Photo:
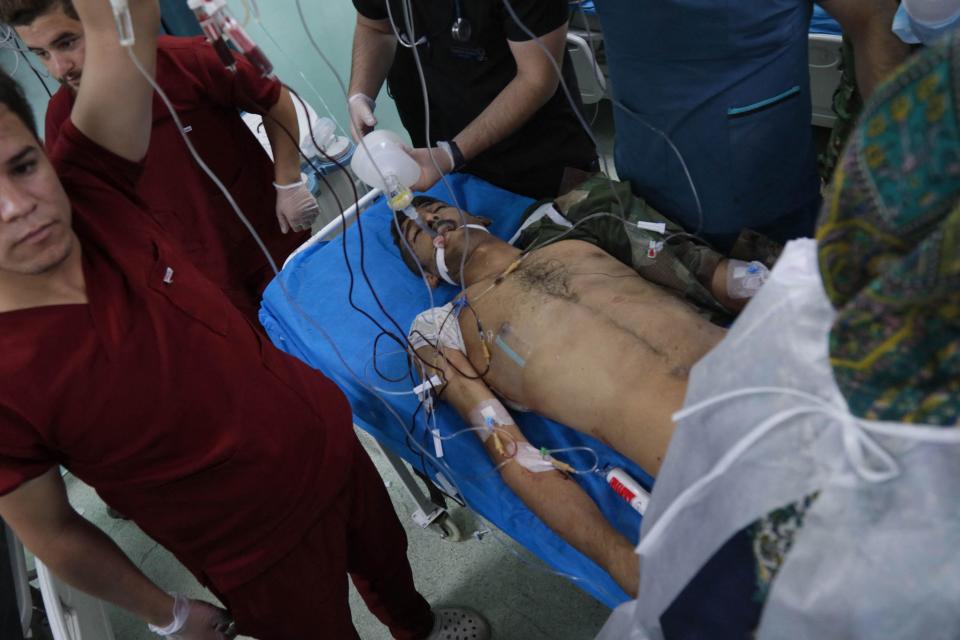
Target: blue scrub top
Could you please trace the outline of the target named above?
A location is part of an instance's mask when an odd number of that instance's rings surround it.
[[[682,154],[702,202],[703,218],[701,222],[684,168],[666,140],[619,107],[614,108],[616,132],[615,158],[618,175],[632,184],[634,192],[668,216],[723,248],[728,248],[742,228],[751,228],[781,240],[812,234],[820,201],[811,126],[811,105],[808,69],[808,30],[813,6],[811,0],[605,0],[596,3],[602,25],[614,99],[669,136]]]

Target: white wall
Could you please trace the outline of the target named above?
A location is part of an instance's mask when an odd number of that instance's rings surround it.
[[[295,0],[257,0],[263,26],[280,46],[276,46],[251,16],[246,29],[274,64],[275,72],[280,79],[291,86],[322,115],[327,115],[320,101],[300,72],[317,89],[338,122],[349,132],[346,100],[336,78],[311,45],[297,11]],[[346,84],[349,80],[352,41],[356,14],[351,0],[300,0],[306,20],[315,41]],[[384,89],[377,99],[378,127],[391,129],[405,135],[394,105]],[[232,10],[237,19],[243,19],[244,11],[242,0],[228,0]]]
[[[28,100],[34,109],[38,132],[42,137],[43,129],[43,121],[46,110],[48,95],[41,81],[31,72],[27,59],[39,73],[51,93],[56,91],[59,86],[57,82],[48,76],[44,68],[37,58],[28,53],[23,55],[12,49],[13,41],[8,41],[0,51],[0,65],[8,74],[12,74],[24,90]]]

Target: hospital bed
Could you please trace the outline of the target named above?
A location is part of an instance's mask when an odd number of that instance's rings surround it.
[[[437,453],[424,421],[418,398],[409,392],[420,380],[409,378],[405,352],[393,341],[380,337],[380,329],[351,307],[351,301],[395,334],[405,335],[414,317],[431,304],[425,285],[403,265],[389,232],[393,214],[373,192],[360,203],[360,209],[373,204],[341,235],[339,220],[332,223],[292,256],[264,294],[260,320],[276,345],[322,371],[338,384],[351,401],[355,424],[376,438],[409,486],[417,505],[414,519],[424,528],[432,523],[449,532],[449,521],[441,506],[428,500],[416,486],[400,459],[452,495],[457,493],[478,513],[539,557],[554,570],[570,576],[576,584],[610,607],[628,598],[606,573],[545,526],[503,483],[476,435],[470,431],[442,442],[443,456],[438,462],[429,458]],[[472,176],[454,174],[446,178],[462,208],[493,219],[492,232],[508,239],[519,226],[520,216],[531,200],[502,190]],[[621,466],[649,489],[653,480],[637,466],[595,440],[536,415],[514,413],[514,418],[532,445],[554,449],[585,445],[597,451],[600,466]],[[601,474],[578,475],[576,479],[598,505],[608,520],[631,541],[637,541],[641,517],[608,486]],[[467,427],[452,408],[441,403],[436,408],[437,428],[447,437]],[[580,470],[590,468],[594,461],[589,453],[557,454]],[[433,305],[444,305],[454,297],[456,290],[445,285],[433,291]],[[427,193],[449,201],[442,182]],[[381,311],[371,292],[371,287],[396,324]],[[347,219],[356,216],[356,206],[345,212]],[[360,272],[365,269],[370,285]]]
[[[590,105],[610,96],[610,88],[606,66],[602,31],[593,0],[570,0],[572,14],[567,39],[567,47],[577,79],[583,104]],[[836,120],[832,109],[833,95],[841,76],[839,68],[841,60],[842,33],[839,25],[818,5],[814,5],[809,32],[809,67],[813,113],[812,125],[831,128]]]

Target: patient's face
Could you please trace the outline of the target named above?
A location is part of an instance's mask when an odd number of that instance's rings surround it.
[[[428,273],[436,273],[433,257],[435,249],[433,245],[433,239],[429,233],[424,230],[421,226],[406,217],[401,224],[401,229],[406,242],[413,252],[416,257],[417,261],[424,269]]]
[[[455,243],[463,233],[460,229],[462,225],[473,224],[488,226],[493,222],[488,218],[474,215],[442,202],[434,202],[417,208],[418,214],[427,227],[443,238],[448,247]],[[402,226],[403,234],[420,263],[428,273],[436,273],[434,257],[435,249],[433,237],[420,226],[411,220],[405,219]]]
[[[442,202],[434,202],[418,207],[417,211],[426,224],[439,235],[444,235],[466,224],[477,224],[489,227],[491,219],[474,215],[464,210],[459,210],[455,207]]]

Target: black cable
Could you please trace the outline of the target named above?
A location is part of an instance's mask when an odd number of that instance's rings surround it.
[[[420,459],[420,468],[426,473],[426,459],[423,453],[426,445],[418,448],[413,446],[414,442],[416,427],[416,418],[420,411],[424,406],[424,400],[421,399],[411,417],[410,429],[406,431],[405,445],[408,449],[416,451]],[[425,434],[427,430],[425,427]]]
[[[346,246],[346,222],[343,204],[332,185],[312,159],[306,156],[300,147],[299,141],[284,124],[265,111],[261,117],[268,118],[277,125],[294,145],[298,153],[322,181],[332,195],[340,211],[341,223],[343,230],[341,246],[349,280],[348,289],[348,302],[353,309],[365,317],[380,330],[377,340],[384,334],[405,350],[410,344],[387,330],[372,316],[353,301],[355,279]],[[310,137],[316,149],[330,162],[334,164],[342,171],[346,172],[346,168],[336,159],[328,155],[316,141],[309,117],[307,121]],[[392,324],[399,329],[399,325],[386,311],[380,303],[365,271],[361,270],[366,282],[384,314],[390,319]],[[354,198],[354,206],[358,209],[357,218],[358,230],[360,230],[359,211],[359,197],[354,183],[351,179],[350,183]],[[403,378],[391,378],[382,374],[376,361],[376,349],[374,355],[374,369],[379,376],[389,382],[401,382]],[[281,85],[297,98],[305,113],[309,113],[305,103],[296,91],[281,82]],[[245,93],[240,88],[240,100],[250,106],[256,107],[258,103]],[[408,359],[408,377],[413,381],[412,368]],[[361,252],[363,246],[361,234]]]
[[[49,98],[52,98],[52,93],[40,74],[30,61],[29,57],[27,56],[28,50],[15,31],[12,29],[16,44],[15,50],[17,54],[21,56],[31,71],[43,87]]]
[[[348,302],[353,309],[365,317],[380,330],[373,344],[373,369],[379,377],[388,382],[397,383],[407,379],[414,381],[412,357],[407,358],[407,374],[398,378],[389,376],[380,371],[378,360],[378,348],[380,339],[387,337],[416,358],[422,365],[438,372],[442,370],[418,354],[397,322],[386,309],[373,286],[365,267],[364,239],[359,204],[359,197],[354,180],[349,180],[356,210],[356,220],[360,250],[360,272],[378,307],[383,314],[404,338],[400,338],[388,330],[369,313],[357,305],[353,299],[355,280],[346,245],[346,221],[343,204],[332,185],[313,160],[304,154],[297,139],[287,127],[266,112],[263,117],[267,117],[279,127],[294,145],[300,155],[323,182],[339,207],[342,227],[341,248],[349,278],[348,291]],[[329,162],[348,175],[346,168],[335,158],[327,154],[315,137],[311,121],[307,118],[308,132],[315,149]],[[457,373],[467,379],[484,380],[491,367],[491,360],[487,359],[484,370],[477,375],[470,375],[462,371],[446,357],[438,345],[434,345],[436,350]],[[422,399],[411,417],[411,429],[405,436],[405,446],[411,449],[416,425],[416,417],[423,405]],[[483,341],[483,330],[479,316],[464,296],[464,305],[473,314],[479,337]],[[281,82],[282,86],[299,102],[305,114],[310,114],[305,102],[294,89]],[[421,468],[426,470],[426,458],[418,447]],[[452,500],[464,506],[461,500],[448,495]],[[445,382],[438,393],[439,398],[446,386]],[[450,313],[441,325],[440,331],[449,319]],[[257,104],[243,95],[251,105]],[[423,335],[417,332],[427,343],[431,343]],[[424,434],[430,430],[425,427]]]
[[[356,220],[359,241],[360,261],[360,271],[369,290],[380,311],[392,324],[399,334],[404,335],[406,334],[393,317],[386,309],[371,282],[365,266],[365,245],[360,213],[358,210]],[[308,127],[311,140],[318,151],[330,162],[334,164],[342,171],[346,171],[345,167],[336,159],[328,155],[316,141],[312,127],[308,118]],[[408,340],[401,341],[386,330],[374,319],[364,312],[364,314],[374,322],[380,330],[388,334],[401,346],[411,347]],[[308,112],[306,104],[296,91],[284,84],[283,86],[299,101],[306,114]],[[342,204],[337,197],[335,192],[325,176],[318,174],[333,194],[342,213]],[[355,203],[358,204],[359,200],[355,184],[351,180],[351,186]],[[346,257],[346,241],[344,236],[343,249]],[[345,233],[345,219],[343,219],[344,229]]]
[[[427,460],[422,451],[429,445],[429,441],[416,449],[420,462],[420,469],[415,469],[428,485],[428,491],[431,491],[431,487],[463,508],[467,507],[466,502],[462,499],[448,493],[440,487],[435,484],[430,478],[427,471]],[[407,432],[404,444],[410,449],[415,449],[411,445],[411,440],[415,433],[416,427],[416,418],[421,409],[425,406],[425,400],[420,400],[416,409],[411,417],[411,427],[409,432]],[[425,437],[429,434],[429,429],[425,427],[424,432]],[[434,465],[431,459],[430,467],[437,467],[440,465]],[[437,472],[441,472],[445,469],[439,467]],[[438,394],[442,393],[442,388]]]
[[[397,378],[393,378],[384,374],[385,373],[380,372],[377,363],[378,344],[381,338],[388,335],[387,333],[381,331],[374,339],[373,348],[373,365],[375,371],[380,378],[388,382],[398,383],[401,382],[409,376],[409,374]]]
[[[375,324],[382,334],[388,336],[401,347],[408,349],[424,365],[440,373],[440,368],[427,361],[416,352],[406,335],[394,318],[386,309],[373,286],[365,267],[365,244],[359,210],[356,217],[360,256],[360,270],[364,280],[381,313],[388,319],[400,335],[406,336],[402,340],[385,328],[367,312],[356,305],[352,298],[354,279],[346,246],[346,223],[343,206],[331,184],[308,158],[308,162],[330,191],[341,210],[341,217],[344,230],[341,246],[350,277],[350,284],[348,290],[348,300],[351,306]],[[347,170],[338,160],[328,155],[316,141],[311,122],[307,120],[310,138],[318,152],[342,171]],[[486,362],[486,367],[482,373],[476,376],[472,376],[461,371],[443,355],[442,350],[438,349],[445,361],[459,374],[468,379],[482,379],[489,372],[490,362]],[[299,149],[299,143],[282,123],[271,117],[272,121],[276,123],[296,145],[301,156],[306,157]],[[299,102],[305,113],[309,113],[306,104],[296,91],[287,85],[281,83]],[[374,354],[374,369],[380,377],[389,382],[398,382],[403,379],[391,378],[382,374],[376,361],[376,348]],[[465,306],[471,310],[477,323],[478,329],[482,337],[482,327],[478,316],[467,301]],[[351,188],[353,192],[355,207],[359,201],[355,184],[351,180]],[[408,362],[408,377],[413,382],[412,362]],[[378,335],[375,341],[375,348],[377,342],[382,335]],[[428,342],[424,336],[419,334]]]
[[[404,350],[411,346],[406,339],[402,339],[387,329],[374,317],[356,304],[353,298],[355,279],[346,244],[346,222],[343,204],[330,182],[311,158],[307,158],[300,148],[299,142],[285,126],[269,114],[264,114],[278,125],[296,147],[300,156],[304,158],[314,172],[324,183],[340,209],[341,224],[343,228],[341,247],[349,279],[348,288],[348,302],[353,309],[365,317],[380,330],[377,341],[383,336],[388,337]],[[366,271],[364,259],[364,242],[359,210],[356,215],[360,246],[360,258],[361,274],[380,310],[401,335],[405,335],[397,322],[387,311],[375,290]],[[347,172],[346,168],[336,159],[328,155],[316,141],[311,123],[308,118],[309,135],[316,149],[331,163],[337,166],[342,171]],[[380,377],[389,382],[400,382],[403,378],[392,378],[381,373],[377,364],[375,351],[374,369]],[[281,83],[300,103],[305,113],[309,113],[303,99],[290,87]],[[354,183],[351,179],[350,183],[354,199],[354,206],[359,208],[359,197]],[[413,381],[412,369],[408,363],[408,377]]]
[[[28,66],[39,82],[40,82],[49,98],[52,98],[52,93],[41,76],[35,68],[28,62]]]

